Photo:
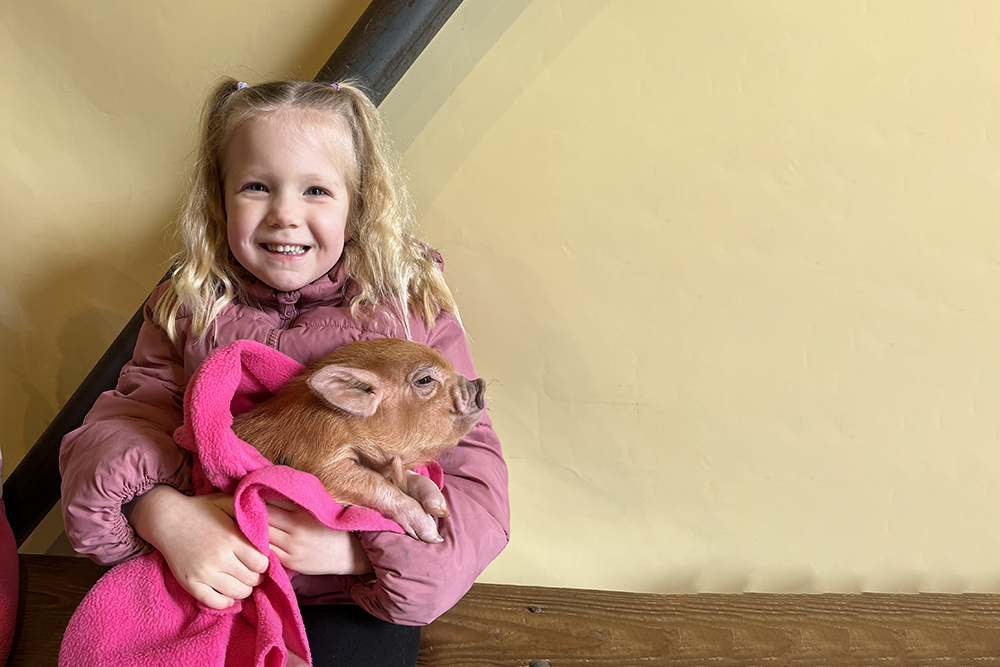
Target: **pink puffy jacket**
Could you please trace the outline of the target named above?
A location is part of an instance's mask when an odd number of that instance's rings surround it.
[[[80,428],[66,435],[61,447],[62,509],[66,533],[75,549],[101,564],[116,564],[152,549],[133,532],[120,507],[157,484],[168,484],[187,493],[191,488],[189,457],[173,441],[172,432],[181,424],[183,392],[190,377],[211,350],[241,339],[259,340],[307,366],[334,348],[354,341],[403,336],[394,323],[385,320],[359,322],[350,316],[351,283],[339,263],[329,274],[295,292],[278,292],[250,276],[245,303],[232,303],[221,312],[203,340],[188,334],[190,320],[183,309],[178,320],[179,337],[175,345],[152,320],[152,309],[166,286],[160,286],[150,295],[132,361],[122,370],[116,390],[102,394]],[[438,526],[444,543],[427,544],[392,533],[364,533],[359,536],[377,573],[375,579],[340,576],[297,576],[293,582],[302,604],[353,601],[381,619],[404,625],[426,625],[456,603],[510,539],[507,471],[499,441],[486,414],[473,431],[439,461],[445,473],[445,498],[452,516]],[[454,317],[444,312],[430,331],[419,319],[410,316],[411,339],[439,350],[461,374],[474,379],[476,375],[463,329]]]

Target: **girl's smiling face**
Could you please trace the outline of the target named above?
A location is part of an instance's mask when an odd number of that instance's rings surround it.
[[[263,117],[246,121],[234,131],[225,150],[222,167],[224,197],[229,247],[240,265],[263,282],[280,292],[297,290],[328,273],[342,256],[350,203],[346,167],[351,164],[353,150],[349,136],[340,124],[322,120],[315,113],[285,109]]]

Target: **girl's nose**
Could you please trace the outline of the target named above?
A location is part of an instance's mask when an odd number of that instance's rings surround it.
[[[273,227],[295,227],[299,225],[300,218],[295,203],[283,197],[279,197],[274,199],[272,204],[269,210],[266,222]]]

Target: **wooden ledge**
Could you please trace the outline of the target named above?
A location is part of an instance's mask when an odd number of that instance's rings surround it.
[[[660,665],[852,665],[1000,665],[1000,595],[840,595],[663,595],[478,584],[455,607],[423,631],[419,665],[464,667],[550,665],[554,667]],[[105,569],[79,558],[21,555],[21,598],[15,647],[8,666],[55,667],[62,633],[75,607]]]
[[[896,595],[874,594],[777,595],[757,594],[725,595],[663,595],[477,584],[460,603],[423,632],[420,665],[526,665],[534,660],[547,662],[554,667],[591,665],[614,666],[655,665],[818,665],[1000,665],[1000,595]]]

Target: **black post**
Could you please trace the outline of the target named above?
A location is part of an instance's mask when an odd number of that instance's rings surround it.
[[[314,80],[333,83],[351,76],[360,79],[376,106],[381,102],[459,5],[462,0],[373,0]],[[121,368],[131,357],[143,319],[141,306],[73,395],[3,484],[3,498],[8,518],[19,547],[59,500],[61,480],[58,469],[58,455],[62,437],[82,424],[83,419],[101,393],[115,388]]]
[[[461,0],[373,0],[369,6],[314,79],[326,83],[335,82],[350,77],[359,79],[375,104],[379,105],[459,5]]]

